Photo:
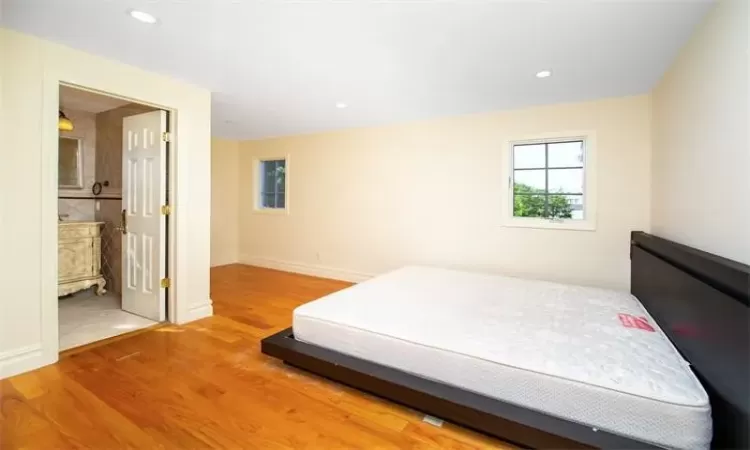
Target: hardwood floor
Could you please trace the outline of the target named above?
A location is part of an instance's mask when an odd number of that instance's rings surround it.
[[[287,366],[260,353],[259,339],[290,325],[292,308],[331,292],[348,287],[347,283],[240,265],[231,265],[213,269],[211,285],[215,316],[182,326],[167,325],[65,354],[57,364],[0,381],[0,449],[125,448],[195,449],[199,448],[318,449],[351,448],[512,448],[506,444],[446,423],[441,429],[422,422],[422,414]]]

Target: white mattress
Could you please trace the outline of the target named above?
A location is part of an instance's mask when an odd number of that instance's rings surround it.
[[[712,437],[709,398],[685,361],[634,296],[624,292],[422,267],[406,267],[298,307],[294,312],[294,338],[408,372],[602,430],[667,448],[692,449],[708,448]],[[654,331],[625,325],[632,322],[619,317],[622,313],[645,318]]]

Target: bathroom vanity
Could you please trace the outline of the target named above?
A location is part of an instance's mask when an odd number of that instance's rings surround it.
[[[86,221],[63,221],[58,224],[58,297],[74,293],[97,285],[96,295],[102,295],[106,292],[105,287],[106,283],[101,270],[101,230],[104,222]]]

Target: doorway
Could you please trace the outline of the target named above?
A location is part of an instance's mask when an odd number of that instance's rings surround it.
[[[58,241],[58,295],[59,347],[62,351],[155,325],[167,319],[166,289],[169,285],[167,271],[168,171],[168,112],[154,107],[61,84],[59,88]]]

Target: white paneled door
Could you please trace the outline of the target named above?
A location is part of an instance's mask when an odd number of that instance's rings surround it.
[[[166,261],[165,241],[166,217],[161,214],[161,207],[166,202],[166,143],[164,137],[167,125],[166,111],[154,111],[123,118],[123,125],[122,208],[122,309],[129,312],[157,321],[165,321],[166,309],[165,289],[161,287],[161,279],[165,277]]]

